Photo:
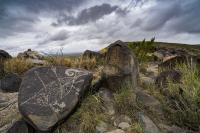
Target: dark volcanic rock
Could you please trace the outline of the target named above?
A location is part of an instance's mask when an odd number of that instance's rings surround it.
[[[83,54],[83,56],[81,57],[86,58],[94,58],[98,59],[101,58],[101,54],[100,53],[88,50],[86,50]]]
[[[0,90],[2,90],[4,92],[18,92],[20,85],[22,80],[20,76],[16,74],[10,74],[6,75],[3,79],[0,80]]]
[[[167,83],[169,79],[170,80],[175,83],[180,83],[181,79],[181,73],[179,71],[173,70],[169,70],[167,71],[161,72],[159,76],[158,75],[155,81],[155,84],[159,87],[167,87]]]
[[[19,109],[21,113],[31,125],[37,129],[37,130],[46,131],[50,130],[57,123],[68,116],[76,106],[80,100],[84,93],[90,85],[92,79],[92,75],[89,71],[78,69],[69,69],[65,67],[37,67],[32,69],[25,73],[20,89],[19,94]]]
[[[20,120],[16,122],[15,122],[12,126],[8,131],[7,133],[33,133],[34,132],[32,127],[30,127],[24,120]]]
[[[103,68],[103,73],[105,77],[108,88],[113,89],[120,87],[120,85],[124,82],[130,81],[130,84],[131,82],[133,86],[137,86],[138,74],[138,65],[137,60],[133,52],[127,47],[126,43],[125,43],[121,41],[117,41],[109,46],[106,55],[105,63],[106,65],[104,69]]]
[[[181,64],[185,63],[189,65],[193,64],[192,63],[192,57],[191,56],[183,55],[180,56],[174,55],[170,56],[169,56],[165,58],[161,64],[159,64],[159,67],[162,68],[166,68],[173,69],[177,64]]]
[[[3,62],[7,59],[12,58],[11,55],[8,55],[10,54],[3,50],[0,50],[0,77],[1,79],[4,75],[5,77],[5,74]]]
[[[11,58],[11,55],[8,55],[10,54],[3,50],[0,50],[0,60],[3,60]]]

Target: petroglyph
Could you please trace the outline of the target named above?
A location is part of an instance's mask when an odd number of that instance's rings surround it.
[[[80,91],[80,89],[78,85],[76,84],[83,84],[84,82],[84,81],[81,77],[88,75],[88,72],[83,71],[74,69],[66,69],[65,71],[65,75],[61,77],[58,73],[57,75],[57,69],[54,67],[52,67],[50,72],[51,72],[54,74],[55,78],[55,80],[51,81],[48,83],[45,82],[45,78],[44,80],[43,77],[36,69],[34,72],[35,78],[37,78],[40,82],[42,86],[42,88],[37,92],[36,92],[29,98],[20,104],[22,106],[25,104],[29,104],[42,106],[46,107],[49,106],[54,112],[58,112],[64,108],[65,107],[65,103],[61,102],[64,100],[62,99],[66,97],[71,93],[73,93],[78,96]],[[51,100],[55,98],[58,99],[55,101]]]

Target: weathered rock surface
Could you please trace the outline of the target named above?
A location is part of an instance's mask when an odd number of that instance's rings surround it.
[[[4,77],[4,78],[0,80],[0,90],[2,90],[4,92],[18,92],[22,79],[21,78],[19,75],[12,73],[14,74],[9,74]]]
[[[28,50],[22,53],[19,53],[17,57],[19,58],[23,58],[36,59],[41,60],[45,57],[44,56],[40,54],[36,51],[31,51],[33,50],[29,49]]]
[[[103,73],[106,79],[106,81],[108,88],[113,89],[119,88],[122,83],[130,81],[130,82],[133,86],[137,86],[138,74],[138,65],[137,60],[134,54],[128,47],[125,42],[120,41],[116,41],[116,42],[110,45],[106,54],[105,64],[107,64],[103,70]]]
[[[156,78],[155,83],[158,87],[162,87],[166,88],[167,86],[168,80],[172,81],[174,83],[180,83],[181,79],[181,73],[179,71],[173,70],[167,70],[169,71],[164,71],[159,74]]]
[[[6,133],[10,127],[11,127],[13,123],[21,118],[21,116],[18,110],[18,106],[17,102],[18,98],[18,93],[4,93],[0,92],[0,133]]]
[[[160,115],[164,114],[163,113],[161,103],[155,98],[147,93],[143,91],[137,91],[136,95],[136,99],[138,104],[141,105],[147,109],[153,112],[155,112]]]
[[[24,120],[19,120],[18,122],[17,120],[7,132],[8,133],[34,133],[33,128],[28,125]]]
[[[138,120],[144,131],[144,133],[160,133],[159,129],[158,128],[154,123],[148,116],[144,115],[144,113],[140,112],[138,114]]]
[[[89,71],[78,69],[68,69],[64,67],[37,67],[32,69],[25,73],[19,92],[19,109],[21,113],[26,119],[30,124],[38,130],[45,131],[49,130],[56,124],[63,119],[69,115],[76,106],[86,90],[90,85],[92,79],[92,75]]]

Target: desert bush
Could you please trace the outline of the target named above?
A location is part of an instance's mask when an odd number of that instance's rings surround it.
[[[155,38],[153,38],[149,41],[147,41],[144,39],[143,41],[139,42],[130,42],[128,45],[129,48],[135,53],[138,58],[139,62],[143,62],[148,61],[153,59],[152,55],[151,55],[155,48],[155,43],[154,45]]]
[[[11,58],[13,59],[10,59],[4,62],[4,68],[6,73],[13,73],[22,74],[34,66],[31,62],[25,59],[15,58]]]
[[[168,102],[165,103],[165,107],[167,115],[169,118],[173,123],[185,128],[191,129],[196,131],[200,131],[200,81],[199,72],[195,66],[192,67],[184,64],[180,64],[175,68],[180,71],[181,71],[182,75],[182,83],[180,84],[175,84],[171,81],[169,81],[169,88],[168,86],[170,99],[167,99]]]

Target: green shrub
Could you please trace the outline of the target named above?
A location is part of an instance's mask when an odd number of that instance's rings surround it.
[[[130,42],[128,45],[131,50],[135,53],[138,58],[139,62],[147,61],[152,60],[152,52],[153,54],[155,47],[155,43],[154,45],[155,38],[153,38],[149,41],[146,41],[145,39],[141,42]]]

